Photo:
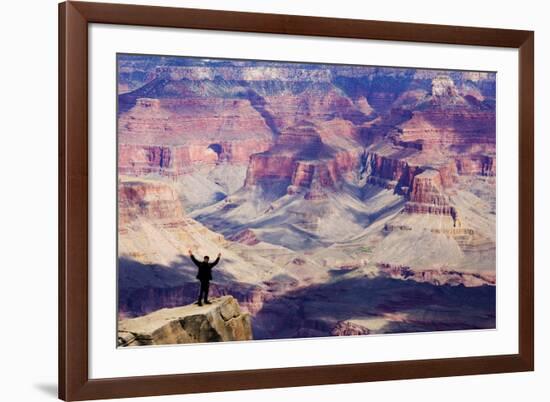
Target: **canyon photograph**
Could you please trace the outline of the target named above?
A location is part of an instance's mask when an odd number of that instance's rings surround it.
[[[496,329],[496,73],[392,67],[117,54],[117,136],[118,312],[117,343],[119,347],[213,342]],[[219,262],[212,269],[208,304],[197,303],[201,284],[197,278],[197,265],[208,255],[212,263],[220,253]]]

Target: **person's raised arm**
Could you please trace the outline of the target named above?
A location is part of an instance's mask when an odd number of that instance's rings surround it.
[[[213,267],[218,264],[219,261],[221,256],[221,253],[218,253],[216,260],[212,263],[211,264],[210,266]]]
[[[192,261],[195,265],[199,266],[199,263],[197,259],[196,261],[196,259],[192,253],[192,252],[189,248],[188,252],[190,257]]]

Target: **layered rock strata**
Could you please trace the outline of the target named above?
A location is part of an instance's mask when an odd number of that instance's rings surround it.
[[[252,155],[250,161],[244,186],[251,186],[276,181],[284,183],[288,186],[287,193],[292,194],[304,189],[311,190],[305,193],[311,199],[323,196],[323,189],[332,190],[340,184],[342,176],[349,172],[357,169],[362,150],[358,147],[347,150],[341,150],[335,149],[324,143],[318,128],[313,125],[302,122],[301,124],[287,129],[280,135],[272,148],[265,152]]]
[[[436,170],[427,170],[413,177],[412,187],[409,196],[410,201],[405,204],[404,213],[411,213],[429,214],[440,215],[446,215],[450,216],[455,220],[457,215],[456,208],[450,205],[449,198],[442,191],[442,182],[440,172]]]
[[[224,253],[211,288],[213,298],[231,294],[255,319],[256,338],[341,335],[447,329],[484,328],[493,326],[495,192],[495,74],[350,66],[323,66],[252,62],[175,59],[157,68],[142,59],[121,67],[119,106],[119,173],[129,176],[119,182],[119,279],[119,316],[138,316],[158,309],[190,303],[197,296],[196,270],[186,255],[188,247],[205,254]],[[158,334],[172,342],[211,341],[209,336],[174,335],[169,326]],[[121,332],[122,344],[153,342],[154,334],[138,336]],[[451,293],[458,299],[447,305]],[[462,285],[437,289],[431,286]]]
[[[491,273],[485,273],[463,272],[455,270],[442,268],[438,269],[422,269],[418,268],[412,269],[411,267],[384,263],[377,265],[381,273],[392,278],[399,279],[412,280],[418,282],[425,282],[438,286],[445,285],[456,286],[461,285],[467,287],[474,287],[486,285],[495,285],[496,281],[495,275]]]
[[[214,165],[222,163],[247,165],[251,155],[266,151],[270,147],[270,142],[252,139],[247,139],[236,141],[208,141],[200,140],[184,145],[159,145],[119,144],[118,169],[120,174],[136,176],[155,174],[177,178],[193,171],[197,165]]]

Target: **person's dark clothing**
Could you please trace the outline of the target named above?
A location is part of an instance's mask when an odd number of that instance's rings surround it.
[[[200,291],[198,301],[199,305],[203,299],[206,304],[208,301],[209,285],[209,281],[205,280],[201,280],[200,283]]]
[[[209,283],[212,278],[212,273],[211,271],[214,266],[218,264],[220,257],[217,257],[215,261],[211,263],[203,261],[199,261],[191,254],[191,259],[198,268],[198,273],[196,277],[200,282],[199,305],[201,302],[201,300],[208,301]]]
[[[211,271],[214,266],[218,264],[220,258],[219,257],[213,262],[212,263],[203,261],[199,261],[192,255],[191,254],[191,259],[193,262],[198,268],[198,273],[196,277],[198,279],[201,281],[205,280],[209,281],[212,280],[212,275]]]

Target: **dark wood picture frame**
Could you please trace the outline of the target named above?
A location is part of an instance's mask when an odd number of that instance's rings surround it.
[[[403,379],[527,371],[534,369],[534,32],[528,31],[341,19],[129,5],[75,2],[66,2],[59,5],[59,398],[66,400],[78,400],[190,393]],[[88,108],[88,26],[92,23],[184,28],[400,41],[519,48],[519,167],[519,353],[507,355],[285,368],[206,373],[98,379],[90,379],[88,373]]]

